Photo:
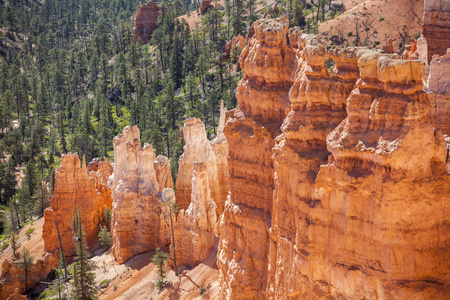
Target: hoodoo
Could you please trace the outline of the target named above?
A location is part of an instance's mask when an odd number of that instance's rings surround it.
[[[145,144],[143,149],[140,144],[140,133],[137,125],[132,128],[126,126],[122,133],[114,138],[114,149],[115,167],[112,188],[113,192],[112,227],[113,247],[112,252],[117,261],[121,263],[138,254],[156,249],[161,246],[160,235],[160,217],[161,211],[160,194],[161,190],[158,183],[156,172],[154,168],[155,154],[151,145]]]
[[[61,164],[56,172],[54,197],[51,200],[51,207],[46,209],[44,214],[43,237],[46,251],[52,253],[56,258],[60,250],[59,237],[61,237],[61,242],[66,256],[70,256],[75,254],[75,248],[73,242],[72,215],[75,208],[80,208],[84,230],[86,234],[86,240],[90,251],[96,250],[99,245],[98,239],[99,221],[103,219],[105,208],[112,203],[105,185],[105,180],[111,174],[112,168],[108,161],[101,162],[100,172],[96,178],[93,183],[89,178],[88,169],[84,160],[82,164],[77,154],[70,153],[62,156]],[[101,193],[94,187],[95,183],[101,189]],[[90,168],[94,168],[92,164]]]
[[[134,30],[133,34],[135,43],[139,38],[143,43],[147,43],[150,39],[154,31],[157,27],[157,22],[159,15],[159,10],[158,3],[151,0],[145,4],[140,5],[135,15],[134,20]]]

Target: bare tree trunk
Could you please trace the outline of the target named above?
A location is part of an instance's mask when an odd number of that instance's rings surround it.
[[[61,252],[61,257],[64,270],[65,281],[67,281],[68,277],[68,273],[65,260],[65,257],[62,244],[61,238],[58,225],[55,220],[55,224],[57,231]]]

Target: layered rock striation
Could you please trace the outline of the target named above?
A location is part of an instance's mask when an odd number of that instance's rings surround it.
[[[147,43],[150,39],[154,30],[157,28],[157,20],[159,16],[159,10],[158,3],[151,0],[145,4],[139,6],[138,10],[135,15],[134,20],[134,24],[133,33],[135,43],[139,38],[143,43]]]
[[[272,226],[270,230],[270,251],[268,257],[269,262],[267,294],[267,298],[282,298],[292,294],[296,295],[301,288],[302,275],[296,264],[303,259],[302,255],[308,252],[299,252],[299,245],[308,244],[301,236],[308,224],[304,217],[308,207],[316,205],[316,201],[312,196],[313,187],[321,165],[327,162],[329,153],[326,140],[328,134],[346,118],[346,112],[347,98],[359,76],[358,57],[367,50],[360,48],[350,48],[327,51],[316,35],[301,35],[298,29],[292,29],[289,38],[299,63],[294,82],[290,90],[289,97],[291,104],[291,110],[285,119],[281,128],[283,133],[278,139],[273,151],[275,192],[273,198]],[[330,70],[326,67],[325,62],[334,61],[334,67]]]
[[[450,48],[450,2],[446,0],[424,0],[424,12],[422,32],[427,41],[428,51],[428,63],[430,63],[433,55],[437,54],[442,55],[446,54],[447,48]]]
[[[302,35],[297,28],[289,30],[289,46],[286,41],[287,25],[285,18],[254,23],[256,35],[240,55],[245,77],[238,84],[238,107],[228,113],[224,131],[229,145],[230,192],[222,218],[218,254],[218,265],[221,277],[221,297],[245,299],[301,299],[334,298],[409,299],[415,297],[445,299],[450,287],[449,268],[446,257],[450,247],[449,208],[450,181],[446,168],[448,156],[442,131],[433,128],[428,94],[422,90],[425,63],[400,59],[398,55],[383,54],[361,48],[333,49],[327,51],[316,36]]]
[[[161,246],[160,231],[161,226],[160,219],[161,210],[160,197],[161,192],[154,166],[155,154],[151,145],[146,144],[141,149],[139,128],[135,126],[131,128],[126,126],[122,133],[114,138],[114,149],[115,167],[112,188],[113,192],[112,225],[113,248],[112,252],[116,260],[120,263],[124,262],[138,254],[156,249]]]
[[[240,61],[244,76],[238,84],[237,93],[238,107],[227,113],[226,124],[224,131],[228,143],[229,151],[230,194],[222,216],[218,254],[218,265],[221,276],[221,298],[264,298],[267,278],[267,258],[269,247],[269,229],[271,225],[272,198],[274,189],[273,178],[272,150],[277,135],[281,134],[280,127],[288,112],[289,90],[293,80],[297,63],[294,52],[289,49],[286,40],[288,22],[286,18],[272,20],[268,19],[257,21],[253,26],[256,35],[249,41],[249,46],[242,51]]]
[[[75,249],[73,241],[72,218],[72,214],[75,208],[80,208],[81,212],[83,228],[86,235],[86,240],[90,251],[96,250],[99,245],[98,239],[99,221],[103,220],[105,208],[111,205],[110,193],[106,186],[106,179],[111,172],[111,165],[106,161],[100,163],[101,167],[96,171],[91,171],[93,181],[91,181],[85,161],[81,162],[77,154],[70,153],[62,156],[60,165],[55,174],[55,189],[54,194],[51,200],[51,207],[46,209],[44,214],[43,237],[45,251],[58,256],[60,249],[59,237],[61,237],[61,241],[65,256],[70,256],[75,255]],[[91,164],[91,168],[95,168]]]

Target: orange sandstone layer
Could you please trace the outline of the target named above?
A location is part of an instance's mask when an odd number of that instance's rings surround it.
[[[241,61],[244,77],[238,84],[238,107],[228,113],[224,131],[229,145],[230,194],[222,217],[218,255],[218,263],[221,279],[221,299],[347,298],[410,299],[416,297],[443,300],[450,291],[448,253],[450,249],[450,207],[448,203],[450,180],[446,168],[448,157],[444,136],[431,124],[429,95],[423,91],[424,62],[402,60],[396,55],[387,55],[360,48],[326,50],[317,37],[300,34],[299,29],[289,30],[289,46],[286,41],[288,22],[284,19],[258,21],[254,25],[256,35],[242,52]],[[323,64],[330,58],[336,63],[331,73]]]

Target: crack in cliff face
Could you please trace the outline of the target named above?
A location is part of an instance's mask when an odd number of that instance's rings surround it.
[[[402,60],[397,55],[387,55],[362,48],[334,49],[327,51],[316,35],[302,35],[298,27],[287,31],[288,21],[282,18],[257,21],[253,27],[256,33],[242,53],[241,61],[244,77],[238,84],[238,107],[228,113],[225,131],[229,145],[230,192],[222,218],[218,256],[218,265],[221,275],[221,298],[260,298],[283,299],[287,297],[310,298],[322,297],[369,298],[408,297],[419,291],[407,286],[392,285],[392,281],[409,280],[438,270],[439,274],[449,274],[448,266],[439,263],[444,252],[449,250],[449,233],[442,235],[441,228],[449,229],[448,216],[450,212],[444,201],[449,193],[449,177],[445,171],[446,153],[444,137],[430,125],[428,96],[423,91],[424,63]],[[449,290],[445,288],[430,285],[418,293],[442,297]],[[330,57],[336,63],[331,75],[324,64]],[[290,44],[285,43],[288,31]],[[270,223],[263,221],[267,217],[272,218]],[[265,224],[270,224],[265,235]]]

